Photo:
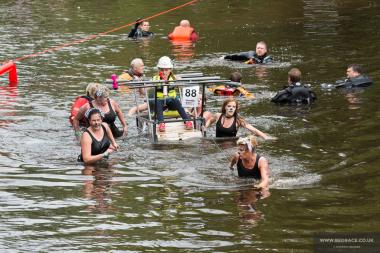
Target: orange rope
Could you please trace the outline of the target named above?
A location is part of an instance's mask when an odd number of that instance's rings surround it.
[[[85,38],[72,41],[72,42],[65,43],[55,47],[49,48],[39,52],[22,56],[13,60],[14,61],[19,61],[46,53],[56,51],[66,47],[85,42],[96,38],[119,30],[133,25],[136,24],[136,21],[125,25],[115,28],[108,30],[109,31],[99,33],[94,35],[90,35]],[[192,4],[197,2],[199,0],[193,0],[191,1],[186,3],[158,13],[140,20],[142,21],[149,20],[159,16],[173,11]]]

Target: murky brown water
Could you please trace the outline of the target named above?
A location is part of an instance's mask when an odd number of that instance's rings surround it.
[[[209,0],[151,19],[151,29],[157,35],[151,40],[137,42],[126,39],[129,28],[59,51],[17,62],[20,83],[17,89],[7,88],[5,76],[0,78],[0,252],[98,251],[131,252],[165,251],[170,252],[253,252],[261,250],[284,252],[313,252],[313,236],[320,232],[379,232],[379,130],[378,81],[379,77],[380,6],[376,1],[213,1]],[[270,197],[258,200],[257,193],[249,189],[253,182],[235,178],[230,172],[226,163],[227,152],[233,152],[233,143],[217,143],[226,150],[222,152],[212,140],[195,140],[187,143],[152,146],[145,137],[138,137],[133,118],[127,118],[130,128],[129,137],[121,143],[122,149],[106,163],[85,167],[75,161],[80,151],[68,122],[69,109],[75,96],[83,93],[88,82],[102,82],[113,73],[121,73],[133,57],[142,57],[146,64],[148,77],[154,73],[157,60],[162,54],[174,57],[177,71],[201,71],[207,74],[228,77],[232,71],[241,70],[245,82],[259,98],[252,102],[242,100],[242,114],[258,128],[279,137],[277,142],[262,142],[258,151],[269,159],[272,176]],[[180,1],[151,1],[144,3],[131,3],[119,1],[1,1],[0,6],[0,61],[15,58],[111,29],[184,3]],[[313,86],[318,96],[317,102],[311,107],[277,107],[268,100],[286,81],[290,66],[300,67],[305,81]],[[321,90],[320,84],[343,78],[347,64],[355,62],[363,64],[376,84],[364,90],[350,92]],[[219,58],[228,53],[253,49],[257,40],[266,40],[277,63],[267,69],[224,61]],[[183,18],[189,18],[202,38],[194,45],[184,48],[171,44],[164,36]],[[111,95],[118,101],[125,113],[132,105],[130,94],[116,92]],[[222,100],[210,98],[210,108],[217,112]]]

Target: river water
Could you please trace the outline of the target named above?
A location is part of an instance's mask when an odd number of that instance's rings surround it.
[[[17,88],[8,88],[6,75],[0,78],[0,252],[196,252],[313,252],[315,234],[326,232],[376,232],[380,231],[379,168],[380,137],[378,96],[380,33],[380,7],[377,1],[351,0],[343,1],[299,0],[277,1],[242,1],[208,0],[151,19],[151,30],[157,34],[152,40],[134,41],[127,38],[129,27],[96,39],[17,62],[20,83]],[[228,78],[230,73],[237,70],[243,73],[243,82],[257,95],[254,101],[241,100],[241,114],[256,127],[277,137],[278,141],[261,141],[258,152],[269,159],[271,172],[270,196],[263,199],[252,188],[252,181],[237,178],[229,171],[226,156],[234,151],[234,143],[197,140],[180,143],[152,145],[146,137],[138,135],[134,118],[128,118],[129,136],[120,142],[121,149],[106,162],[90,167],[75,162],[80,150],[68,121],[69,111],[73,98],[83,93],[88,82],[102,82],[113,73],[121,73],[135,56],[145,60],[147,76],[154,75],[156,62],[163,54],[174,58],[176,71],[196,71]],[[19,57],[109,30],[168,9],[186,2],[178,1],[73,1],[5,1],[0,2],[0,61]],[[287,82],[287,73],[291,67],[301,68],[304,82],[311,84],[318,96],[317,102],[309,107],[276,106],[268,100]],[[354,62],[362,64],[376,83],[369,88],[353,91],[321,89],[321,83],[331,83],[345,76],[346,65]],[[266,68],[223,61],[219,58],[228,53],[251,50],[259,40],[266,40],[276,63]],[[189,19],[200,35],[200,41],[186,47],[171,44],[164,36],[183,18]],[[112,96],[120,105],[125,114],[133,104],[130,93],[112,92]],[[208,106],[214,113],[220,109],[221,100],[210,97]]]

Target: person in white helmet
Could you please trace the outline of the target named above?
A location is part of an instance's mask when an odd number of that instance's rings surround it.
[[[177,93],[175,89],[175,86],[171,86],[169,82],[169,85],[157,88],[157,102],[156,106],[157,118],[159,122],[159,131],[164,133],[165,129],[165,123],[161,122],[164,120],[163,112],[167,107],[170,110],[177,110],[180,115],[185,122],[185,127],[189,130],[193,129],[193,125],[188,116],[180,101],[177,97]],[[164,56],[159,59],[157,66],[159,71],[157,75],[153,76],[153,80],[163,80],[168,81],[175,80],[176,78],[172,71],[173,69],[173,65],[171,60],[168,56]]]

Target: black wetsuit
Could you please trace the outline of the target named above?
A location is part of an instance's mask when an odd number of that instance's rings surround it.
[[[243,163],[241,159],[239,157],[237,164],[237,169],[239,177],[252,177],[259,180],[261,179],[261,172],[260,172],[258,164],[261,157],[260,155],[256,154],[256,160],[254,165],[252,169],[248,169],[243,166]]]
[[[337,81],[335,87],[338,88],[350,88],[361,87],[365,87],[369,86],[373,83],[371,78],[366,75],[362,75],[352,78],[348,78],[344,80],[341,80]]]
[[[87,128],[85,132],[87,132],[90,136],[92,140],[91,147],[91,154],[92,156],[102,154],[107,151],[110,146],[110,141],[106,131],[106,129],[102,124],[101,128],[102,127],[104,133],[103,138],[99,141],[98,141]],[[78,156],[78,161],[83,162],[82,154]]]
[[[106,99],[108,100],[109,112],[104,114],[104,117],[103,122],[107,123],[109,126],[111,130],[114,137],[115,138],[121,137],[123,135],[123,131],[119,130],[115,124],[116,118],[116,112],[112,108],[110,99]],[[94,107],[91,101],[90,103],[90,107],[93,108],[95,108]]]
[[[305,86],[300,83],[290,84],[287,88],[278,92],[271,100],[272,102],[282,104],[288,103],[291,104],[310,104],[316,100],[316,95],[310,88]]]
[[[225,118],[225,115],[221,115],[218,120],[216,124],[216,137],[236,137],[237,133],[236,118],[234,115],[234,120],[231,126],[228,128],[223,127],[222,120],[222,118]]]
[[[133,28],[128,35],[129,38],[135,38],[150,37],[154,36],[154,33],[149,31],[144,31],[139,28]]]
[[[273,62],[273,58],[269,55],[265,54],[262,56],[258,56],[255,51],[247,51],[249,52],[244,52],[228,55],[223,58],[226,59],[234,61],[246,61],[251,59],[257,64],[264,64],[271,63]]]

